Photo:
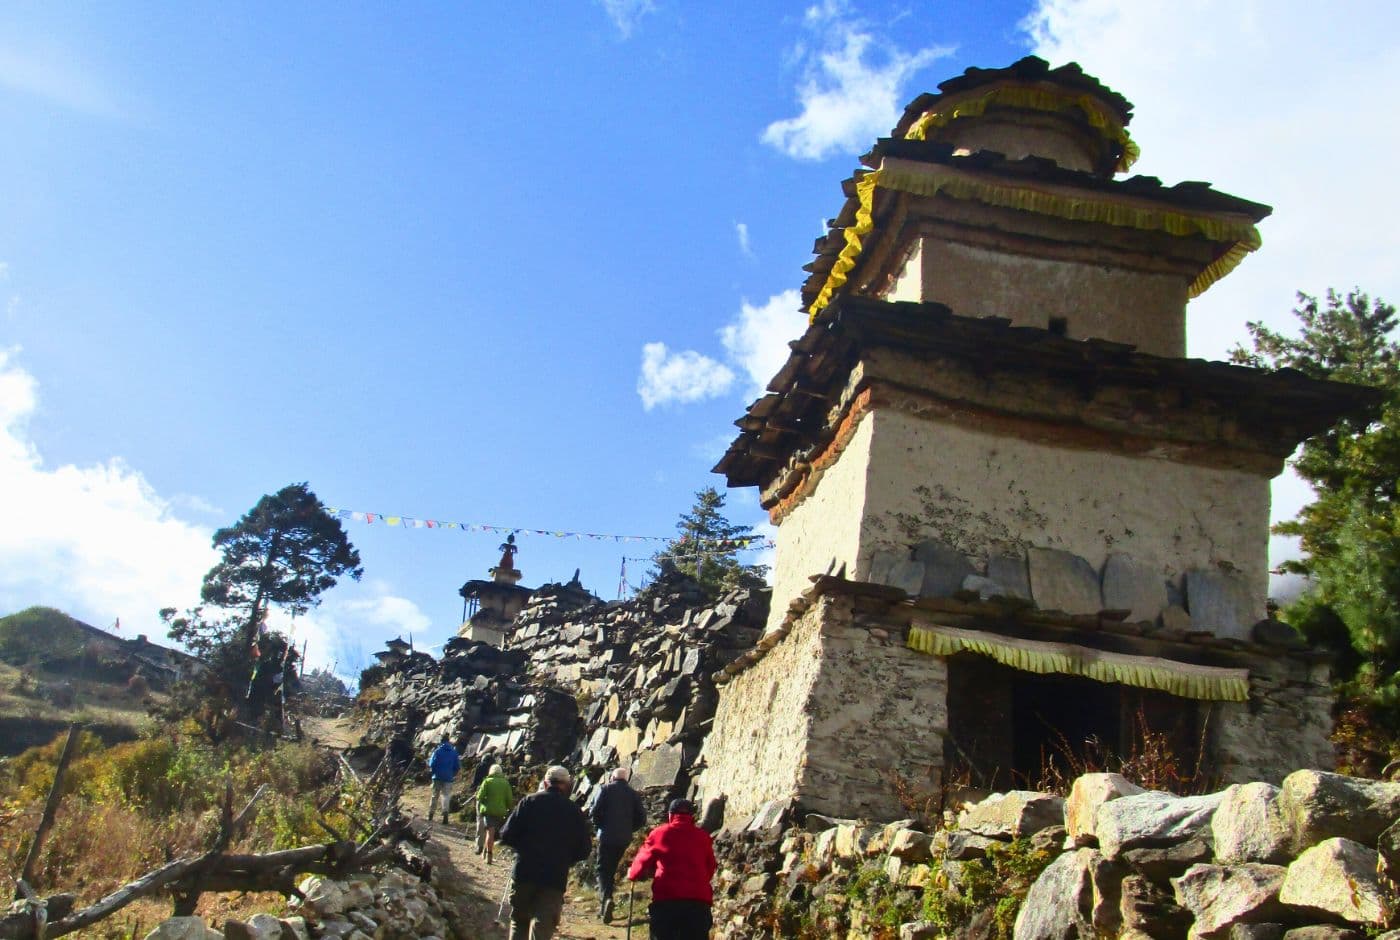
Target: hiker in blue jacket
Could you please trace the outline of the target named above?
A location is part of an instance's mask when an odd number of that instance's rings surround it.
[[[432,794],[428,811],[429,820],[434,817],[440,798],[444,825],[448,822],[453,783],[461,765],[458,753],[449,740],[448,736],[444,734],[440,743],[430,756],[429,765],[432,776]]]

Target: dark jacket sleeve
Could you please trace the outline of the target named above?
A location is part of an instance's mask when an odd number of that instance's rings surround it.
[[[572,861],[577,862],[583,861],[588,858],[592,850],[592,832],[587,817],[575,807],[577,835],[574,855]]]
[[[634,790],[630,790],[633,806],[633,818],[632,831],[635,832],[645,827],[647,821],[645,807],[640,795]]]
[[[508,816],[498,834],[497,841],[510,847],[518,849],[522,844],[526,834],[527,825],[525,820],[522,816],[522,810],[526,809],[526,804],[523,800]]]
[[[602,828],[606,815],[606,806],[611,795],[608,787],[604,786],[600,791],[589,811],[588,817],[595,828]]]

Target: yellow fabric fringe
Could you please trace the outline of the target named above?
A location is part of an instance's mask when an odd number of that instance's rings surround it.
[[[963,652],[972,652],[989,657],[1006,666],[1031,673],[1058,673],[1161,691],[1182,697],[1201,700],[1243,702],[1248,700],[1248,670],[1180,663],[1161,659],[1100,651],[1069,644],[1026,640],[949,627],[931,625],[911,627],[906,645],[917,652],[944,657]]]
[[[1231,271],[1249,254],[1263,244],[1257,228],[1250,223],[1165,209],[1146,208],[1040,190],[1024,186],[982,182],[940,167],[918,163],[918,169],[888,163],[879,170],[868,174],[856,182],[858,205],[855,222],[844,230],[845,243],[820,292],[808,308],[811,320],[828,305],[857,263],[865,236],[872,230],[875,187],[932,197],[940,192],[955,198],[1077,221],[1098,223],[1181,236],[1203,235],[1217,242],[1234,241],[1233,245],[1199,274],[1188,288],[1188,297],[1195,298]]]
[[[995,88],[976,98],[959,101],[921,115],[905,134],[906,139],[925,140],[930,128],[940,128],[960,118],[977,117],[983,115],[989,106],[1017,107],[1050,112],[1058,112],[1078,108],[1084,113],[1090,124],[1108,138],[1119,144],[1123,151],[1114,170],[1121,172],[1130,168],[1140,156],[1140,148],[1114,116],[1106,112],[1096,99],[1087,94],[1077,96],[1041,89],[1013,86]]]

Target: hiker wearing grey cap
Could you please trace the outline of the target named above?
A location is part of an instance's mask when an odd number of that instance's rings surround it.
[[[610,923],[614,909],[613,898],[617,868],[634,833],[646,825],[646,812],[640,796],[629,784],[630,772],[625,768],[618,768],[613,772],[611,781],[601,788],[589,814],[597,830],[597,877],[600,905],[600,916],[605,923]]]
[[[568,770],[561,766],[552,766],[545,772],[544,789],[525,798],[512,811],[500,831],[499,842],[516,850],[510,890],[511,916],[510,940],[550,940],[560,921],[569,867],[587,858],[592,848],[592,838],[587,818],[569,798],[572,780]]]

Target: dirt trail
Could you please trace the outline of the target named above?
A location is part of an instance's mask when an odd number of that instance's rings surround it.
[[[508,924],[496,925],[495,920],[508,881],[513,857],[510,848],[498,847],[493,864],[488,866],[483,857],[476,855],[474,847],[474,829],[470,823],[459,823],[455,816],[452,824],[433,823],[430,839],[425,849],[432,860],[446,898],[456,904],[469,937],[502,938],[508,935]],[[556,937],[567,940],[623,940],[626,936],[626,912],[627,882],[621,878],[615,897],[620,908],[612,925],[603,924],[597,915],[597,900],[591,885],[580,885],[572,874],[562,918]],[[635,940],[643,940],[647,935],[645,910],[649,894],[649,884],[638,885],[632,931]],[[403,800],[404,809],[420,818],[424,818],[431,789],[425,786],[406,790]]]
[[[425,851],[432,860],[443,900],[456,905],[466,937],[500,939],[508,936],[508,924],[495,923],[514,858],[510,848],[498,847],[492,866],[475,853],[473,824],[461,822],[458,815],[451,824],[432,823]],[[591,883],[582,886],[572,874],[557,938],[561,940],[626,940],[626,914],[627,882],[621,878],[615,899],[619,908],[611,925],[603,924],[597,915],[598,902]],[[335,749],[356,745],[364,729],[350,716],[339,718],[308,718],[303,725],[308,738]],[[403,811],[424,822],[431,789],[427,786],[412,786],[403,793]],[[636,893],[632,937],[641,940],[647,936],[646,909],[650,894],[649,884],[640,884]]]

